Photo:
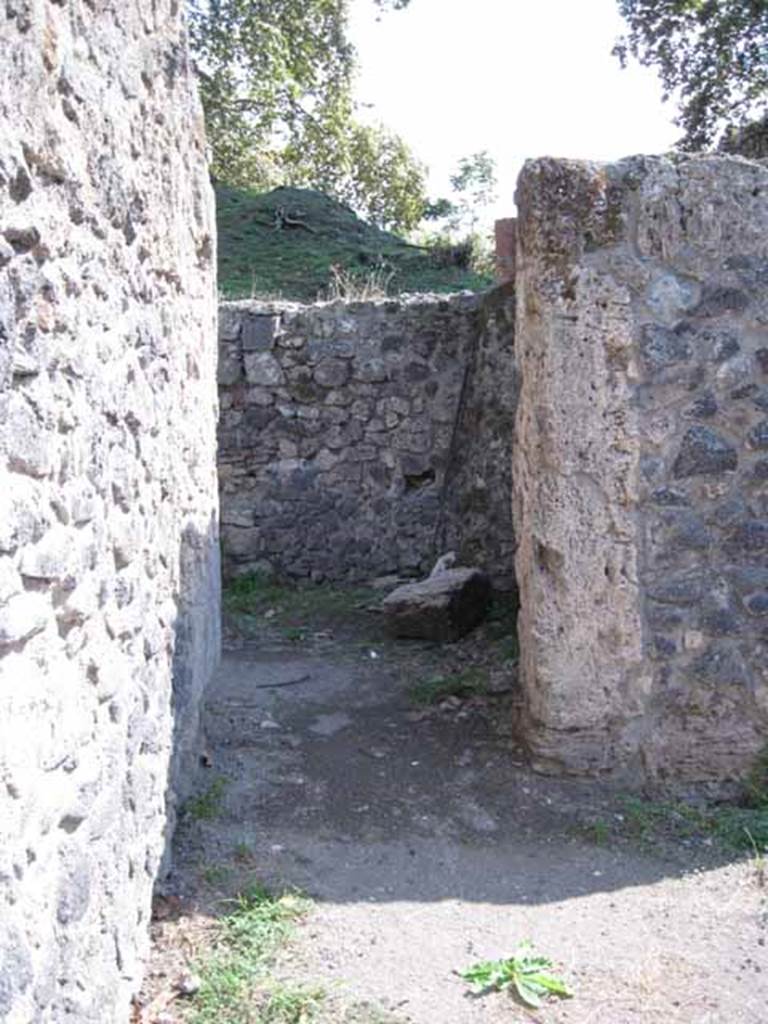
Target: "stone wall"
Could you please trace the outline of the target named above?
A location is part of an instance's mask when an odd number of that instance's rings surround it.
[[[518,355],[522,380],[514,471],[526,733],[536,762],[541,768],[582,772],[622,772],[629,778],[722,783],[744,772],[768,736],[768,240],[768,168],[737,158],[704,156],[689,158],[631,158],[609,166],[546,159],[526,164],[518,188]]]
[[[517,218],[503,218],[495,221],[494,228],[495,251],[494,255],[495,261],[495,273],[496,281],[500,284],[515,281],[516,239]]]
[[[364,579],[389,573],[410,574],[427,571],[447,543],[509,583],[511,562],[511,498],[505,466],[510,464],[512,389],[502,396],[499,389],[513,375],[512,299],[505,293],[503,298],[417,296],[392,300],[300,306],[283,304],[227,303],[221,308],[219,381],[222,412],[219,449],[224,567],[233,573],[263,570],[290,577],[335,580]],[[474,476],[459,469],[466,456],[467,430],[476,444],[500,459],[498,468],[479,461]],[[476,393],[480,373],[494,383],[487,414]],[[458,510],[469,513],[462,526]]]
[[[512,458],[518,385],[515,357],[515,285],[508,284],[483,295],[479,307],[479,321],[467,362],[451,446],[443,483],[443,496],[436,534],[438,551],[456,550],[462,564],[480,566],[488,571],[498,589],[510,591],[515,588],[514,566],[515,536],[512,515]]]
[[[203,129],[176,0],[23,1],[4,5],[0,42],[0,1015],[5,1024],[127,1022],[130,997],[140,984],[153,884],[172,822],[166,820],[166,791],[187,773],[195,742],[199,697],[218,650],[218,592],[215,466],[215,305],[212,203],[206,172]],[[179,753],[169,780],[173,724]]]

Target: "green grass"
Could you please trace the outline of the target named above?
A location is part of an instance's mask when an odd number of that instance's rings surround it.
[[[738,852],[764,851],[768,849],[768,806],[754,807],[725,804],[695,805],[679,801],[654,802],[627,796],[622,802],[622,820],[617,825],[617,834],[638,840],[644,844],[649,844],[660,838],[683,840],[710,841],[723,849]]]
[[[241,863],[249,863],[253,858],[253,853],[251,848],[246,842],[240,842],[233,848],[233,857],[236,862]]]
[[[437,704],[446,699],[452,697],[464,698],[482,694],[487,691],[487,673],[479,669],[469,669],[462,672],[449,675],[438,675],[416,683],[410,687],[408,693],[409,697],[414,703],[425,706]]]
[[[195,966],[201,980],[201,987],[192,1000],[191,1012],[187,1019],[193,1024],[303,1024],[312,1020],[323,999],[323,993],[316,989],[288,986],[269,977],[275,954],[288,939],[295,925],[308,911],[310,903],[300,895],[289,892],[275,895],[260,886],[254,886],[235,900],[232,911],[219,921],[213,947]]]
[[[231,875],[230,869],[224,866],[218,865],[206,865],[201,869],[201,874],[204,880],[208,885],[215,886],[222,885],[227,882]]]
[[[453,267],[442,266],[429,253],[363,221],[350,209],[323,194],[309,190],[283,188],[267,193],[258,193],[219,185],[216,189],[219,272],[219,288],[225,298],[271,297],[311,302],[325,296],[332,279],[331,267],[336,266],[362,281],[383,266],[391,280],[389,292],[450,292],[464,289],[483,290],[493,285],[492,277]],[[275,210],[280,207],[302,220],[311,230],[298,227],[275,231]]]
[[[605,845],[614,838],[630,838],[647,846],[661,839],[706,843],[722,850],[752,854],[758,874],[764,876],[766,855],[768,851],[768,745],[757,756],[744,784],[740,801],[712,803],[691,803],[678,800],[654,801],[626,795],[621,802],[621,813],[612,816],[611,822],[601,820],[580,825],[577,830],[579,836],[599,845]]]
[[[220,812],[224,792],[228,781],[220,775],[202,792],[188,799],[184,804],[183,813],[196,820],[210,820],[218,816]]]
[[[226,584],[224,590],[224,607],[230,614],[263,618],[269,612],[270,618],[264,620],[281,630],[286,639],[295,643],[302,642],[310,632],[346,619],[382,595],[365,588],[340,588],[312,584],[293,586],[277,582],[262,575],[251,574],[238,577]]]
[[[575,829],[575,834],[589,842],[599,846],[604,846],[608,844],[612,834],[611,826],[605,821],[599,820],[585,824],[580,825]]]

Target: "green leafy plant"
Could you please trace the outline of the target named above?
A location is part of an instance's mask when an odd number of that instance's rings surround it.
[[[573,994],[564,981],[552,973],[553,964],[549,957],[534,955],[531,942],[523,942],[512,957],[498,960],[478,962],[459,974],[463,979],[483,990],[501,990],[512,989],[524,1004],[536,1008],[540,1007],[545,997],[552,995],[567,998]]]

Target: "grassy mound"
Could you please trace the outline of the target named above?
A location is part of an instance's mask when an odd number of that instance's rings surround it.
[[[386,285],[387,294],[406,292],[450,292],[464,289],[481,290],[494,284],[491,278],[451,264],[445,255],[433,254],[361,220],[350,208],[323,194],[306,189],[279,188],[267,193],[257,193],[218,185],[216,191],[219,244],[219,289],[225,298],[268,297],[310,302],[327,296],[333,277],[332,267],[340,268],[344,280],[351,279],[362,288],[367,284]]]

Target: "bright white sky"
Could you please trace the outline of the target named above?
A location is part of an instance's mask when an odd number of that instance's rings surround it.
[[[675,108],[661,102],[661,91],[654,71],[634,65],[623,71],[610,51],[624,24],[615,0],[413,0],[404,11],[388,13],[377,22],[373,0],[352,0],[351,37],[357,49],[361,68],[357,93],[359,101],[375,105],[365,118],[381,121],[402,136],[430,170],[429,187],[431,196],[450,195],[448,178],[460,158],[486,148],[496,158],[500,199],[488,218],[514,215],[514,186],[520,168],[525,158],[546,155],[609,160],[636,153],[657,153],[670,149],[680,133],[671,123]]]

